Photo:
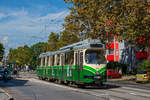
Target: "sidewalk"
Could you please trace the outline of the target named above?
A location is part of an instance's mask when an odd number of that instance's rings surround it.
[[[8,95],[4,90],[0,88],[0,100],[9,100],[9,96]]]
[[[115,81],[120,80],[135,80],[136,78],[136,76],[134,75],[130,76],[122,76],[121,78],[109,79],[107,80],[115,80],[113,81],[117,80]]]

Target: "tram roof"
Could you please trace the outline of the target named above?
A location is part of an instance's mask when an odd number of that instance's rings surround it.
[[[63,50],[71,48],[75,48],[80,46],[84,46],[88,44],[102,44],[100,40],[96,39],[88,39],[81,41],[67,46],[65,46],[59,49],[62,50]]]
[[[61,48],[59,48],[61,49],[57,51],[44,53],[40,54],[39,58],[40,58],[52,55],[59,54],[65,52],[67,52],[73,50],[82,49],[97,48],[104,48],[104,44],[102,44],[100,40],[96,39],[87,39],[82,41],[66,46],[65,46]]]

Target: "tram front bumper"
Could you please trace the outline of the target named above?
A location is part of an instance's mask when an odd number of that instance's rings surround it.
[[[97,84],[101,84],[102,77],[100,76],[94,76],[94,83]]]

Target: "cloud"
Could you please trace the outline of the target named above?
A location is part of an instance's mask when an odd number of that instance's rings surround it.
[[[4,36],[1,41],[5,46],[8,42],[8,36]]]
[[[2,13],[0,13],[0,19],[4,18],[5,16],[6,18],[6,15]]]
[[[0,22],[0,35],[5,37],[1,40],[4,40],[6,44],[6,42],[8,42],[12,44],[16,44],[12,42],[17,42],[16,46],[22,45],[26,43],[27,44],[31,44],[37,42],[37,40],[40,41],[47,41],[48,37],[47,37],[50,33],[51,32],[58,32],[63,29],[62,28],[61,24],[64,22],[64,18],[70,13],[68,12],[70,11],[66,10],[60,12],[54,13],[47,13],[46,15],[42,16],[37,16],[29,13],[23,9],[19,10],[21,11],[8,11],[10,12],[6,14],[0,13],[0,18],[8,17],[9,20],[5,20],[4,22]],[[9,45],[9,47],[13,46],[14,45]],[[9,38],[9,42],[8,40]]]
[[[34,16],[30,16],[27,11],[22,10],[18,12],[13,12],[9,14],[9,16],[14,17],[16,18],[8,21],[3,22],[5,23],[0,23],[0,31],[1,29],[0,34],[1,32],[6,33],[10,32],[13,33],[15,32],[15,34],[24,34],[24,33],[28,34],[35,33],[40,33],[43,29],[44,31],[46,26],[47,29],[46,30],[50,32],[54,31],[55,32],[59,30],[61,27],[62,29],[61,25],[64,21],[64,19],[66,16],[68,12],[69,11],[64,11],[56,13],[50,13],[44,16],[38,17],[38,18]]]

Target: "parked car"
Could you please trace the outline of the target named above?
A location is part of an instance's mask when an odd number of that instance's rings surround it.
[[[4,74],[3,70],[0,70],[0,80],[3,79],[3,74]]]
[[[112,69],[107,69],[107,77],[110,78],[120,78],[121,76],[122,75],[118,72],[116,72]]]
[[[4,79],[2,80],[8,80],[12,79],[10,71],[6,72],[8,73],[4,72],[4,70],[0,70],[0,80]]]
[[[136,82],[149,82],[150,80],[150,72],[144,71],[140,71],[142,72],[138,72],[136,75]]]

